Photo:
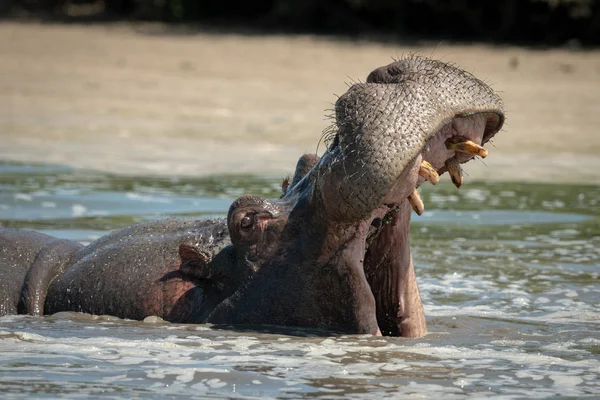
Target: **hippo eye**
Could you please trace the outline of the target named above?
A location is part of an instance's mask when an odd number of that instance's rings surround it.
[[[250,228],[253,224],[253,220],[250,216],[246,216],[241,220],[240,225],[243,230],[246,230]]]

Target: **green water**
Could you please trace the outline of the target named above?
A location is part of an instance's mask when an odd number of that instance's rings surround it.
[[[51,317],[6,316],[0,318],[0,393],[20,397],[86,397],[100,395],[128,398],[140,395],[155,398],[175,396],[278,398],[282,397],[371,398],[421,395],[425,397],[463,398],[467,395],[500,395],[505,398],[594,396],[600,394],[600,185],[566,185],[468,182],[459,190],[449,184],[422,185],[421,193],[427,212],[412,219],[411,244],[430,334],[418,340],[347,335],[324,338],[296,332],[292,335],[216,330],[200,325],[151,324],[68,313]],[[225,215],[233,199],[246,193],[278,198],[281,179],[246,176],[219,176],[204,178],[129,177],[60,167],[0,163],[0,226],[39,230],[56,236],[88,242],[112,230],[149,219],[171,216],[200,218]]]

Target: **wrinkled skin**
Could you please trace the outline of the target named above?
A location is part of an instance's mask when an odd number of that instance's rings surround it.
[[[267,200],[251,196],[241,197],[232,204],[226,220],[194,221],[169,220],[144,223],[115,232],[70,255],[70,265],[48,284],[44,313],[68,310],[138,319],[155,314],[171,321],[245,325],[263,324],[312,327],[336,331],[418,337],[426,334],[426,324],[409,246],[409,228],[412,209],[423,212],[414,190],[423,183],[422,162],[426,159],[439,174],[449,171],[458,187],[462,181],[458,165],[473,158],[475,154],[447,147],[448,139],[470,140],[476,145],[483,145],[501,129],[504,119],[502,102],[490,88],[465,71],[440,62],[412,56],[373,71],[364,83],[354,85],[335,102],[336,122],[327,135],[330,144],[323,156],[305,155],[299,161],[292,182],[284,182],[281,199]],[[22,260],[26,267],[9,269],[9,278],[21,282],[32,257]],[[21,238],[21,246],[35,252],[37,242]],[[1,259],[0,271],[7,270]]]
[[[79,250],[83,249],[82,245],[76,242],[56,238],[36,232],[11,229],[0,229],[0,315],[20,313],[40,315],[43,311],[48,285],[69,266]]]

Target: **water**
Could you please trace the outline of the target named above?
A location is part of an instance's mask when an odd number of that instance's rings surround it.
[[[500,395],[507,397],[595,397],[600,395],[600,186],[550,185],[515,183],[468,183],[459,191],[450,185],[426,186],[421,192],[428,212],[412,219],[412,248],[430,333],[420,340],[351,335],[323,336],[307,330],[277,329],[254,331],[214,329],[209,326],[130,321],[70,313],[46,317],[10,316],[0,317],[0,397],[40,398],[104,396],[110,398],[228,397],[263,398],[309,397],[332,398],[379,398],[383,396],[464,398]],[[65,167],[37,166],[0,163],[0,222],[1,226],[34,229],[57,236],[88,242],[116,228],[154,218],[167,216],[202,217],[224,215],[232,199],[246,192],[276,197],[280,181],[249,176],[225,176],[202,179],[135,178],[72,170]]]

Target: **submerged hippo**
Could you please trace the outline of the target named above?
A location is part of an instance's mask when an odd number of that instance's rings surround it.
[[[0,233],[0,243],[12,243],[0,252],[0,273],[13,282],[0,285],[0,312],[54,313],[68,310],[138,319],[153,315],[177,322],[244,324],[265,324],[322,328],[336,331],[416,337],[426,334],[426,324],[409,246],[409,227],[412,210],[421,215],[424,207],[416,188],[426,180],[435,184],[446,170],[457,187],[463,183],[460,165],[476,156],[485,157],[488,152],[481,146],[499,131],[504,123],[503,102],[487,85],[468,73],[442,62],[413,56],[374,70],[364,83],[354,84],[335,104],[335,124],[328,134],[329,144],[323,156],[305,155],[300,160],[291,183],[285,183],[282,198],[270,200],[244,195],[233,203],[226,219],[187,221],[172,219],[144,223],[116,231],[83,248],[73,242],[61,242],[64,250],[53,253],[42,246],[55,239],[40,239],[39,234],[8,231]]]

